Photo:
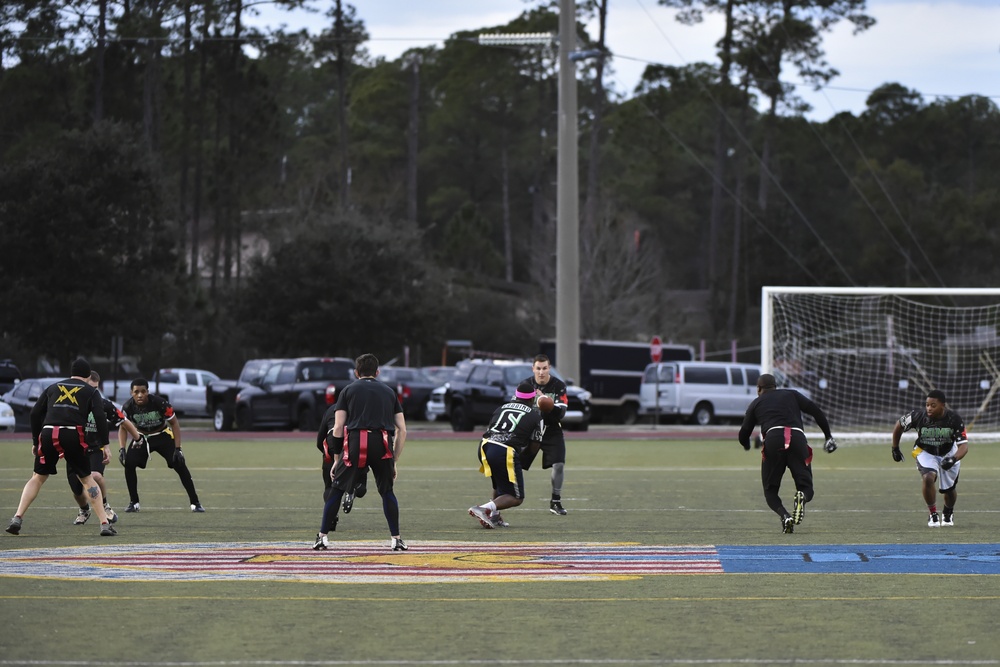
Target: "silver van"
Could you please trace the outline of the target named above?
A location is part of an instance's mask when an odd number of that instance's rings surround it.
[[[748,405],[756,396],[756,384],[761,372],[761,367],[755,364],[712,362],[674,362],[651,363],[646,367],[640,389],[640,401],[639,414],[643,416],[661,415],[689,419],[693,423],[701,425],[711,424],[718,418],[743,418]]]

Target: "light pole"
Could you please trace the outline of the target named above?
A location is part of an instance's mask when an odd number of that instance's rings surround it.
[[[576,61],[590,53],[576,53],[576,0],[560,0],[559,23],[557,171],[557,206],[556,347],[557,363],[563,375],[578,381],[580,377],[579,349],[580,333],[578,177]],[[481,34],[478,39],[480,45],[550,45],[553,37],[550,33],[529,33],[525,34]]]
[[[557,269],[556,292],[556,351],[558,365],[565,377],[580,381],[579,341],[580,337],[578,172],[577,125],[577,97],[575,60],[572,56],[576,42],[576,11],[575,0],[560,0],[559,33],[558,130],[557,184]]]

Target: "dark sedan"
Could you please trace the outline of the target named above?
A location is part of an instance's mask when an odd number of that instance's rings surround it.
[[[30,413],[42,392],[49,386],[67,378],[63,377],[53,377],[51,378],[32,378],[23,380],[16,385],[0,399],[11,406],[15,416],[15,432],[31,432]]]

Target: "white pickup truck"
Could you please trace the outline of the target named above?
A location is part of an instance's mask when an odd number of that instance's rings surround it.
[[[207,370],[183,368],[163,368],[154,373],[152,377],[148,379],[150,392],[166,398],[180,416],[189,416],[204,417],[208,416],[206,405],[206,389],[209,383],[219,379],[217,375]],[[115,388],[111,381],[104,382],[104,394],[120,405],[130,398],[130,380],[120,380]]]

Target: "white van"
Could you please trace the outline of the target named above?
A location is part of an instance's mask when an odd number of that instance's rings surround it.
[[[680,362],[674,361],[650,364],[646,367],[640,389],[640,403],[639,414],[643,416],[662,415],[690,419],[694,424],[705,425],[711,424],[716,418],[743,418],[748,405],[757,396],[756,384],[761,372],[761,366],[754,364],[714,362]]]

